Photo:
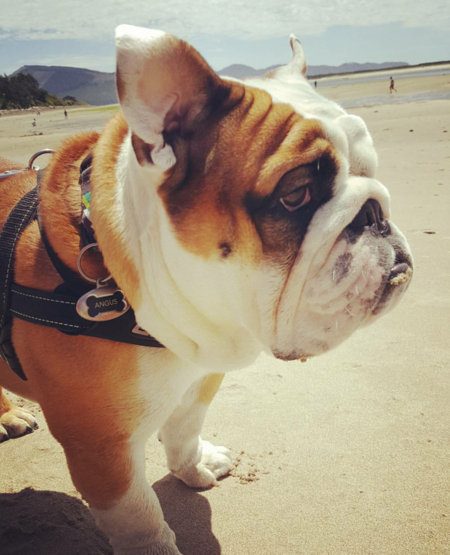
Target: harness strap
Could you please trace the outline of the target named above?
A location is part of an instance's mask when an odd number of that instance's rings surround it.
[[[118,318],[104,322],[91,322],[78,315],[76,308],[78,296],[64,293],[65,285],[60,286],[55,292],[46,292],[29,288],[14,284],[11,289],[11,300],[10,311],[14,317],[39,325],[55,328],[59,331],[69,335],[82,335],[148,347],[165,348],[159,342],[136,325],[135,314],[131,309]]]
[[[14,317],[27,321],[44,326],[57,328],[60,331],[73,334],[83,333],[92,327],[92,323],[80,317],[76,310],[77,297],[23,287],[17,284],[13,284],[11,291],[11,299],[10,310]]]
[[[89,289],[89,285],[81,279],[79,275],[64,264],[58,256],[49,241],[44,228],[40,214],[40,210],[38,205],[37,214],[39,228],[42,240],[48,255],[54,267],[61,277],[63,281],[71,285],[74,291],[81,293],[85,292]],[[39,170],[37,173],[37,189],[39,193],[42,180],[45,170]]]
[[[0,234],[0,355],[10,366],[15,373],[20,377],[26,381],[26,378],[14,350],[11,340],[11,318],[9,313],[11,294],[11,286],[13,282],[14,274],[15,251],[16,245],[23,231],[36,216],[38,201],[37,189],[35,188],[27,193],[17,204],[9,215]]]

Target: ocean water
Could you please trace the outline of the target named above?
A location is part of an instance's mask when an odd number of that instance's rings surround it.
[[[370,74],[362,76],[351,76],[331,78],[329,80],[323,79],[318,79],[318,88],[333,86],[345,85],[368,82],[385,81],[389,84],[389,79],[390,75]],[[392,75],[395,80],[399,80],[409,78],[425,77],[429,76],[446,75],[450,75],[450,67],[444,67],[441,69],[434,69],[419,71],[414,71],[402,73],[397,73],[393,70]],[[315,80],[313,76],[308,79],[313,82]]]
[[[389,75],[381,75],[377,74],[373,75],[368,74],[360,77],[339,77],[328,80],[318,80],[317,92],[321,93],[326,97],[327,95],[326,88],[331,86],[348,85],[384,81],[386,84],[386,93],[361,97],[341,99],[337,102],[344,108],[353,108],[366,106],[381,105],[400,104],[414,102],[424,102],[432,100],[450,100],[450,91],[427,91],[408,94],[402,94],[401,92],[389,94],[388,92],[389,79]],[[411,71],[396,74],[394,69],[392,74],[395,81],[408,78],[417,78],[442,75],[448,75],[450,80],[450,67],[444,67],[440,69],[433,68],[429,70],[419,71]],[[309,81],[313,84],[314,79],[312,76]],[[401,91],[401,84],[399,88]]]

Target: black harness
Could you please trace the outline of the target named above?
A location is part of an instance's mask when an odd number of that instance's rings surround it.
[[[122,315],[108,321],[92,321],[81,317],[77,311],[77,302],[82,296],[92,290],[92,286],[81,278],[78,274],[66,266],[59,258],[48,241],[39,213],[38,193],[43,171],[39,170],[37,174],[37,186],[23,197],[12,210],[7,219],[0,234],[0,355],[20,378],[27,379],[13,346],[11,335],[13,318],[18,318],[35,324],[54,328],[67,335],[81,335],[141,346],[163,348],[164,346],[137,325],[134,313],[131,308]],[[14,283],[15,248],[23,231],[34,219],[38,220],[42,241],[53,265],[64,282],[52,292],[48,292],[24,287]],[[83,162],[80,171],[80,182],[84,194],[89,186],[89,178],[91,157]],[[93,231],[87,223],[81,226],[81,235],[84,243],[92,244]],[[0,175],[0,179],[18,172],[11,171]]]

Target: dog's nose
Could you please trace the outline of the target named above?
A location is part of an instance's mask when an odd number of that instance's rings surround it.
[[[386,225],[382,209],[379,203],[374,199],[369,199],[364,204],[354,219],[349,225],[350,228],[356,229],[360,229],[367,226],[371,227],[375,224],[379,232],[383,231]]]

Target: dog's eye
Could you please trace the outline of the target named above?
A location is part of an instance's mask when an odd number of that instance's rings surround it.
[[[305,205],[311,200],[311,196],[310,191],[308,186],[302,186],[295,190],[291,193],[281,198],[280,197],[280,202],[289,212],[293,212]]]

